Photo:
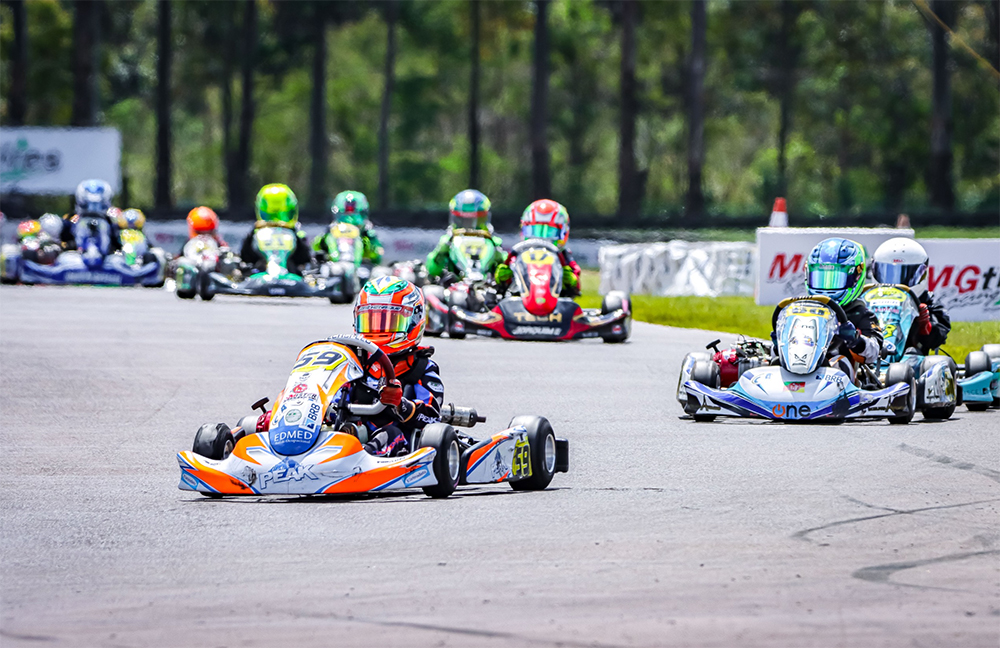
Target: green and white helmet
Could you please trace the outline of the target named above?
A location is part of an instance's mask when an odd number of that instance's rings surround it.
[[[331,209],[333,216],[337,222],[345,222],[356,226],[361,227],[367,219],[369,215],[369,202],[364,193],[349,190],[340,192],[334,199]]]

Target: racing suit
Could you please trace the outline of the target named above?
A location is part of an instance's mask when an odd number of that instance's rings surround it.
[[[310,247],[305,232],[296,226],[293,230],[296,236],[296,246],[288,260],[287,266],[288,273],[301,275],[302,266],[309,264],[312,258]],[[254,227],[244,240],[241,246],[240,258],[243,262],[259,268],[265,259],[256,248],[254,236],[258,228]]]
[[[362,262],[369,262],[373,265],[378,265],[381,261],[384,254],[384,249],[370,221],[366,220],[360,228],[363,247]],[[335,250],[335,245],[329,232],[328,232],[314,240],[312,247],[320,261],[325,261]]]
[[[439,367],[430,357],[434,351],[433,347],[418,347],[411,351],[390,356],[396,376],[403,389],[403,397],[399,406],[387,409],[373,417],[366,417],[363,422],[369,430],[369,440],[364,447],[371,455],[394,456],[409,453],[413,448],[414,434],[428,424],[438,422],[445,391],[439,373]],[[379,364],[373,364],[366,382],[373,389],[378,383],[382,373]]]
[[[63,225],[60,235],[60,243],[63,250],[76,250],[77,248],[75,229],[80,219],[80,215],[73,213],[68,213],[63,215]],[[105,214],[94,212],[83,214],[87,217],[98,218],[105,220],[110,226],[110,239],[108,252],[112,253],[121,249],[121,245],[119,228],[116,221]]]
[[[580,282],[581,268],[575,260],[568,248],[564,248],[558,255],[562,267],[563,279],[562,289],[560,295],[562,297],[576,297],[580,295]],[[506,293],[513,279],[511,268],[516,258],[516,253],[510,252],[505,262],[498,265],[495,272],[495,277],[498,289],[502,293]]]
[[[438,244],[427,257],[426,269],[430,277],[440,277],[446,272],[456,275],[460,274],[459,270],[454,264],[450,256],[450,249],[453,237],[453,232],[450,228],[440,239]],[[492,233],[492,228],[489,229],[490,236],[500,258],[499,264],[507,263],[508,254],[502,247],[502,239]]]
[[[919,297],[921,316],[913,323],[906,344],[907,348],[914,348],[921,355],[925,355],[931,350],[939,347],[944,344],[951,329],[950,317],[941,303],[935,303],[932,292],[926,291]]]

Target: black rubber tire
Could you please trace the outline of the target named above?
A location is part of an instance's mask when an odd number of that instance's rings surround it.
[[[910,386],[910,393],[909,400],[910,404],[909,411],[902,415],[889,417],[889,424],[908,424],[912,419],[915,413],[916,397],[916,385],[915,374],[912,366],[902,363],[891,363],[888,368],[885,381],[886,387],[900,383],[908,383]]]
[[[630,296],[621,291],[612,291],[605,295],[602,300],[601,313],[606,314],[614,312],[616,310],[624,308],[628,314],[632,312]],[[622,328],[622,332],[618,334],[606,334],[601,336],[604,343],[623,343],[630,337],[632,320],[630,314],[626,319],[621,322]]]
[[[527,415],[513,417],[509,426],[521,425],[525,427],[527,431],[532,475],[528,478],[509,482],[513,490],[520,491],[543,490],[549,485],[555,473],[556,461],[556,441],[554,432],[548,420],[543,417]]]
[[[965,362],[965,377],[969,378],[984,371],[991,371],[992,367],[992,362],[990,357],[985,351],[972,351],[967,356]],[[992,404],[991,402],[965,402],[969,411],[986,411]]]
[[[196,295],[196,291],[192,290],[177,290],[176,293],[177,297],[183,299],[194,299],[195,295]]]
[[[222,460],[229,456],[235,446],[235,439],[229,427],[224,422],[215,424],[206,424],[200,427],[196,435],[192,450],[195,453],[213,460]]]
[[[1000,359],[1000,344],[986,344],[981,347],[981,351],[987,354],[990,358],[995,359]]]
[[[208,272],[200,271],[196,279],[199,287],[198,289],[199,295],[203,301],[211,301],[215,295]]]
[[[949,405],[944,406],[930,407],[925,406],[922,412],[923,418],[929,420],[948,420],[953,415],[957,405],[957,385],[956,388],[956,401]],[[923,360],[920,370],[924,374],[928,368],[936,364],[946,364],[954,381],[957,374],[957,365],[951,357],[940,355],[928,356]]]
[[[457,487],[461,476],[461,453],[455,431],[452,426],[440,422],[426,425],[420,435],[419,447],[432,447],[437,451],[433,463],[433,472],[438,481],[436,485],[423,488],[424,493],[433,498],[445,498],[451,495]]]
[[[692,368],[691,375],[691,380],[695,381],[712,388],[719,389],[721,385],[720,373],[718,364],[711,360],[697,360]],[[692,416],[696,422],[712,422],[716,417],[715,415],[697,414]]]

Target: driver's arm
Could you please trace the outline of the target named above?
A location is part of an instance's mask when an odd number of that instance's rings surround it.
[[[882,347],[882,332],[875,315],[865,305],[861,304],[845,310],[849,320],[857,330],[857,338],[847,346],[856,359],[867,364],[875,364],[880,356]]]
[[[449,261],[448,253],[451,242],[451,235],[450,232],[442,236],[437,245],[429,254],[427,258],[426,266],[429,276],[436,277],[441,275],[444,271],[448,269]]]
[[[930,332],[925,334],[917,330],[919,344],[927,349],[938,348],[944,344],[951,329],[950,318],[945,308],[939,303],[935,303],[933,297],[927,293],[921,301],[921,312],[926,308],[929,316]]]
[[[296,246],[292,256],[292,261],[301,266],[310,263],[312,259],[312,252],[305,232],[301,230],[295,231],[296,237]]]
[[[444,397],[444,388],[439,373],[439,369],[436,363],[432,361],[428,361],[425,371],[416,383],[404,385],[404,396],[400,404],[397,408],[398,417],[401,423],[416,429],[421,429],[427,424],[439,421],[441,407]]]

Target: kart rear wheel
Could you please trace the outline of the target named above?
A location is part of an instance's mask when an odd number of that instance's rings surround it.
[[[611,291],[602,299],[601,314],[608,314],[620,309],[624,309],[626,313],[631,313],[631,304],[630,297],[625,293],[621,291]],[[631,316],[629,315],[620,323],[621,329],[621,333],[614,333],[606,334],[601,336],[605,343],[620,343],[625,341],[629,338],[631,330]]]
[[[889,424],[906,424],[911,421],[915,413],[916,397],[916,385],[915,374],[912,366],[904,363],[891,363],[888,368],[885,381],[886,388],[899,383],[908,383],[910,387],[910,391],[907,397],[907,407],[903,414],[889,417]]]
[[[513,490],[521,491],[534,490],[543,490],[550,484],[556,468],[556,439],[550,423],[546,418],[537,416],[524,415],[514,417],[508,426],[523,425],[527,431],[531,468],[531,476],[526,479],[509,482]]]
[[[981,347],[982,352],[986,353],[992,360],[1000,360],[1000,344],[986,344]],[[1000,398],[993,397],[992,408],[1000,407]]]
[[[449,306],[455,306],[463,310],[469,310],[468,298],[468,294],[463,292],[453,291],[448,297]],[[450,338],[459,339],[463,339],[467,336],[465,331],[454,331],[449,316],[448,334]]]
[[[956,389],[956,399],[949,404],[938,406],[925,406],[922,412],[924,419],[933,420],[948,420],[953,414],[957,404],[957,387]],[[936,356],[928,356],[923,360],[920,371],[924,373],[932,366],[936,364],[945,364],[951,375],[953,382],[957,374],[957,365],[951,357],[938,355]]]
[[[982,372],[988,372],[992,370],[992,362],[990,357],[985,351],[973,351],[967,355],[965,363],[965,377],[970,378]],[[969,411],[984,411],[989,408],[992,404],[991,402],[965,402]]]
[[[420,436],[419,447],[431,447],[437,451],[433,461],[433,472],[438,482],[436,485],[423,488],[424,493],[433,498],[446,498],[454,492],[459,482],[460,475],[461,455],[455,430],[452,426],[440,423],[426,425]]]
[[[207,301],[211,301],[215,295],[214,288],[212,285],[212,281],[207,271],[200,271],[195,280],[198,285],[198,291],[202,300]]]
[[[224,422],[215,424],[205,424],[197,431],[192,450],[195,453],[214,460],[222,460],[229,456],[235,446],[235,439],[229,427]]]
[[[720,373],[718,364],[711,360],[697,360],[694,364],[691,371],[690,379],[712,388],[719,389],[721,385]],[[696,414],[692,416],[696,422],[708,422],[712,421],[717,417],[714,415]]]

